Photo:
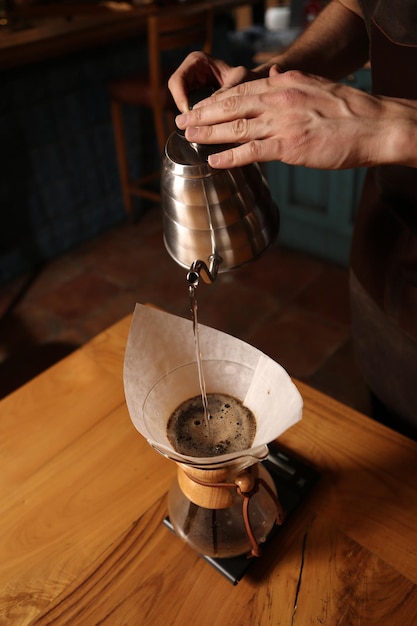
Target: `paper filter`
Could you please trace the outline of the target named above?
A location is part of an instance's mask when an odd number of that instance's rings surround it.
[[[177,461],[202,464],[206,460],[196,457],[187,457],[176,452],[167,438],[167,422],[173,411],[184,401],[200,393],[192,321],[149,307],[137,304],[134,312],[126,349],[124,367],[125,395],[130,416],[137,430],[159,451]],[[200,347],[207,393],[226,393],[239,399],[255,414],[257,425],[255,438],[251,450],[214,457],[216,464],[241,456],[256,456],[258,449],[273,441],[288,428],[302,418],[302,397],[284,368],[256,348],[225,333],[199,324]],[[213,456],[205,462],[213,462]]]

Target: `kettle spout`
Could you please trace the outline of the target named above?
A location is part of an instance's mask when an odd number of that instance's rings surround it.
[[[209,256],[210,267],[202,260],[198,259],[193,261],[187,274],[187,281],[190,287],[197,287],[201,274],[205,283],[210,284],[216,279],[218,271],[222,259],[218,254],[213,254]]]

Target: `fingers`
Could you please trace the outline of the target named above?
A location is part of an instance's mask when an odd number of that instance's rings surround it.
[[[179,128],[184,129],[189,140],[205,143],[219,143],[248,141],[266,137],[265,127],[276,128],[279,123],[296,112],[301,118],[304,114],[313,113],[325,93],[324,84],[322,79],[295,72],[280,73],[273,68],[269,77],[240,84],[226,91],[220,90],[206,100],[199,103],[192,112],[177,117],[176,122]]]
[[[289,164],[328,169],[339,169],[373,164],[376,159],[370,157],[368,145],[375,144],[375,121],[381,102],[376,98],[345,85],[338,84],[319,77],[292,71],[280,73],[279,68],[271,67],[268,77],[243,83],[226,90],[222,88],[193,110],[177,117],[177,125],[184,130],[187,140],[203,144],[213,144],[224,145],[226,149],[210,156],[209,163],[214,168],[232,168],[255,162],[279,160]]]
[[[227,66],[224,70],[219,81],[220,89],[215,94],[221,94],[238,85],[244,83],[252,81],[261,77],[243,66],[239,66],[233,67]]]
[[[193,133],[195,138],[201,127],[204,127],[204,133],[219,132],[219,128],[218,130],[207,128],[215,124],[221,127],[223,123],[235,120],[238,122],[243,118],[253,117],[256,113],[254,107],[258,100],[249,96],[243,98],[240,96],[250,91],[247,87],[250,83],[245,83],[225,91],[219,90],[209,98],[198,103],[193,110],[181,115],[177,116],[176,123],[180,129],[187,129]],[[215,136],[210,138],[215,140]]]
[[[235,97],[240,98],[244,98],[252,95],[256,95],[264,92],[269,88],[268,79],[261,78],[263,79],[256,79],[245,82],[231,84],[232,80],[224,85],[212,95],[209,102],[200,103],[206,105],[212,105],[218,103],[223,103],[222,107],[234,106],[226,104],[225,100]],[[233,80],[234,76],[231,77]]]
[[[270,125],[267,123],[268,113],[251,119],[239,117],[219,124],[209,124],[202,126],[193,126],[186,128],[185,135],[188,141],[204,144],[231,144],[247,142],[253,139],[262,139],[269,136],[269,131]]]
[[[200,101],[189,114],[181,115],[176,118],[176,123],[180,129],[185,129],[191,126],[197,126],[215,124],[221,122],[230,121],[240,116],[247,117],[252,116],[250,109],[253,104],[254,100],[250,100],[250,96],[257,96],[267,92],[271,86],[271,82],[282,76],[278,73],[275,78],[259,79],[239,84],[229,88],[224,86],[218,90],[207,99]]]
[[[334,165],[336,158],[324,154],[323,148],[336,136],[335,131],[349,117],[351,109],[342,97],[338,97],[330,87],[332,83],[316,77],[296,72],[279,73],[276,68],[272,68],[269,77],[240,84],[226,91],[220,90],[192,111],[177,117],[177,125],[184,130],[186,138],[190,141],[202,144],[236,145],[209,157],[209,163],[212,167],[221,168],[237,167],[255,161],[282,160],[289,163],[304,165],[317,162]],[[342,161],[347,159],[342,155]]]
[[[185,81],[181,78],[177,76],[175,83],[172,84],[168,83],[169,88],[176,105],[181,112],[185,112],[189,109],[188,104],[187,87]]]
[[[217,87],[218,84],[215,78],[215,74],[212,65],[216,63],[211,57],[201,52],[191,52],[168,80],[168,87],[179,110],[185,113],[189,108],[189,94],[193,91],[208,87],[215,85]]]
[[[236,167],[240,167],[255,162],[265,162],[273,160],[273,142],[267,141],[254,140],[236,147],[219,152],[209,156],[208,162],[211,167],[218,169],[230,169]],[[277,147],[275,144],[275,154],[277,151]]]
[[[180,111],[185,112],[189,109],[189,94],[194,91],[208,88],[214,90],[219,90],[215,93],[220,94],[232,87],[243,81],[252,80],[256,75],[242,66],[232,67],[225,62],[215,58],[202,52],[197,51],[189,54],[168,81],[168,87]],[[205,100],[202,104],[206,104]]]

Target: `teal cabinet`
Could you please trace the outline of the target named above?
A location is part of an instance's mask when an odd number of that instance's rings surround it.
[[[280,162],[271,162],[266,165],[265,172],[274,199],[278,205],[281,217],[281,222],[279,239],[281,243],[297,250],[304,251],[345,266],[349,264],[350,247],[356,211],[366,170],[365,168],[337,171],[316,170],[297,166],[290,166]],[[359,89],[370,90],[370,72],[365,68],[353,75],[343,81]]]

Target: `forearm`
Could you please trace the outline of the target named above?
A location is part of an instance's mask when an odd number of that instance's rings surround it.
[[[381,142],[382,146],[381,151],[385,158],[382,162],[413,167],[417,167],[417,101],[401,99],[385,98],[387,114],[385,120],[385,128],[381,134]]]
[[[338,0],[333,0],[319,15],[310,26],[287,50],[271,59],[254,70],[262,76],[266,76],[270,65],[277,64],[281,71],[296,69],[305,72],[320,75],[332,80],[338,80],[360,67],[368,60],[368,39],[365,26],[361,17]]]

